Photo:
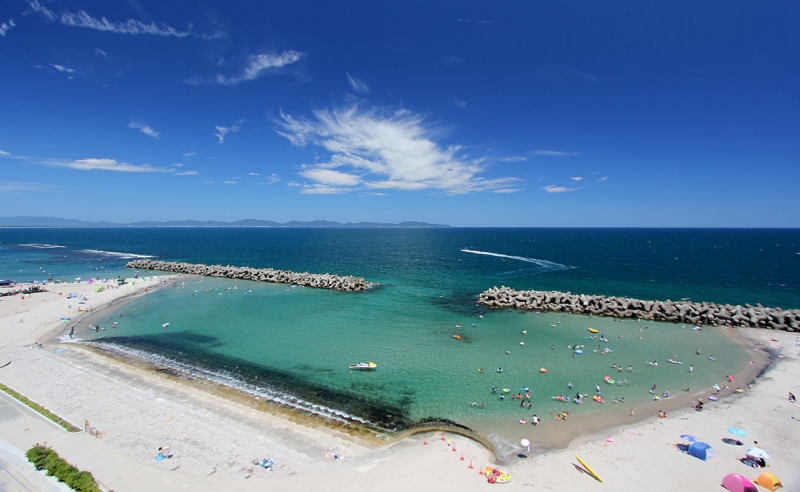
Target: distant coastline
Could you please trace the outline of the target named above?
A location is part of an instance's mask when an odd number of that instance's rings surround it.
[[[188,220],[180,221],[143,221],[128,223],[98,222],[52,217],[22,216],[15,216],[11,217],[0,217],[0,227],[62,227],[85,228],[449,228],[449,225],[412,221],[406,221],[398,223],[364,222],[349,222],[343,223],[325,220],[305,221],[291,221],[284,223],[280,223],[268,220],[246,219],[233,222]]]

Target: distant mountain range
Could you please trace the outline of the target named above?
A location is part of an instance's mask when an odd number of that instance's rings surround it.
[[[115,228],[128,227],[149,228],[228,227],[262,227],[285,228],[446,228],[451,226],[446,225],[412,221],[407,221],[395,224],[391,223],[367,222],[351,222],[343,223],[323,220],[307,221],[293,221],[282,223],[267,220],[247,219],[234,222],[186,220],[182,221],[145,221],[129,223],[96,222],[52,217],[15,216],[17,217],[0,217],[0,227],[64,227],[87,228]]]

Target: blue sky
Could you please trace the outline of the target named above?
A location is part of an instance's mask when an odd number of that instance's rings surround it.
[[[800,227],[800,5],[794,1],[695,1],[651,2],[543,1],[339,2],[6,0],[0,3],[0,215],[34,215],[122,222],[145,220],[240,220],[427,221],[457,226]]]

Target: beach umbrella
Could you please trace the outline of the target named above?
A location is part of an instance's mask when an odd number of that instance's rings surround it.
[[[746,437],[747,433],[740,429],[733,427],[732,428],[728,428],[727,431],[732,434],[741,437]]]
[[[758,491],[754,484],[742,475],[734,473],[730,473],[724,477],[721,485],[730,492],[758,492]]]
[[[530,441],[527,439],[521,439],[520,444],[524,447],[526,447],[530,446]]]
[[[752,447],[745,450],[745,455],[751,457],[758,458],[766,460],[772,457],[764,450],[760,448],[756,447]]]
[[[683,434],[685,435],[681,435],[680,437],[683,441],[691,443],[699,442],[699,439],[691,435],[689,435]]]
[[[704,461],[708,459],[717,456],[712,447],[706,443],[702,442],[696,442],[688,448],[688,454]]]
[[[777,476],[770,472],[764,472],[755,479],[756,483],[769,490],[774,491],[779,488],[783,487],[780,481]]]

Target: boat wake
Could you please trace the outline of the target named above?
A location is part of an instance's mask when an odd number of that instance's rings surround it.
[[[536,264],[546,270],[551,271],[567,270],[573,268],[573,267],[546,260],[509,255],[497,253],[473,250],[465,249],[460,250],[466,253],[477,254],[510,259],[532,263]]]
[[[79,250],[80,252],[85,253],[117,258],[122,259],[152,258],[155,256],[149,255],[139,255],[131,253],[116,252],[99,250],[86,249],[84,250]]]

